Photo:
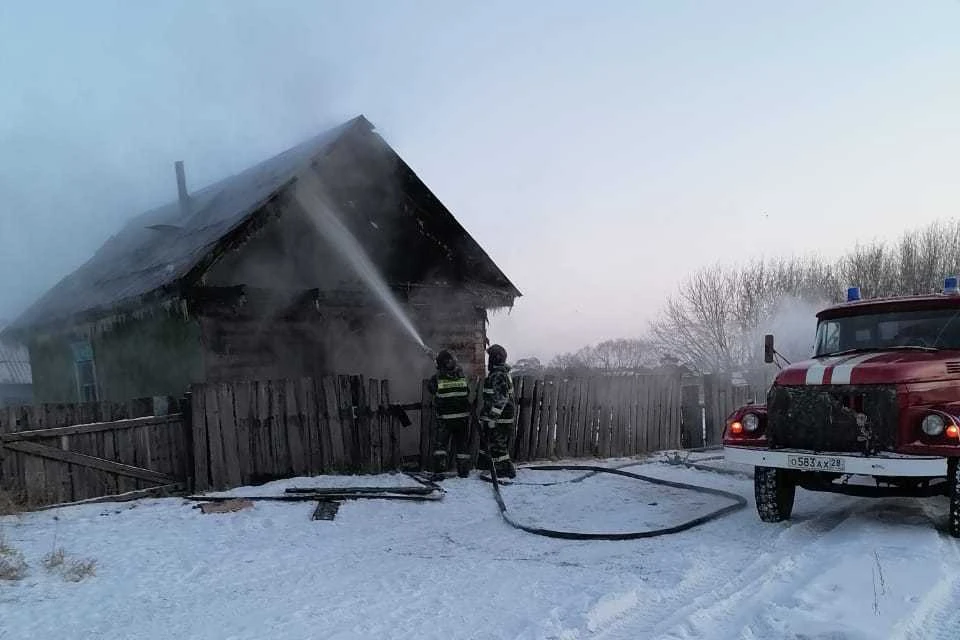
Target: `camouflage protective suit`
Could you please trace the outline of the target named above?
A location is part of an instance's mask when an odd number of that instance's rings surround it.
[[[428,382],[428,388],[435,399],[436,427],[434,435],[435,447],[433,454],[433,472],[440,473],[446,471],[448,466],[448,453],[451,443],[456,453],[456,462],[457,472],[460,477],[467,477],[471,466],[469,449],[471,413],[468,383],[461,368],[449,352],[441,352],[437,359],[438,371]]]
[[[510,367],[504,362],[497,362],[492,357],[488,375],[483,384],[483,401],[480,416],[484,445],[480,452],[480,463],[486,468],[493,461],[498,477],[514,478],[516,473],[509,454],[509,443],[515,427],[515,419],[516,407],[513,384],[510,374]]]

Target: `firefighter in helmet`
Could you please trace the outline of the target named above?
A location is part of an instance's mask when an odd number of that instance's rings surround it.
[[[488,372],[483,387],[483,397],[480,415],[481,427],[486,450],[480,452],[481,459],[486,466],[492,461],[498,477],[514,478],[516,474],[515,468],[510,458],[508,448],[511,436],[514,430],[515,404],[513,384],[510,375],[510,367],[506,364],[507,352],[501,345],[495,344],[488,348]]]
[[[429,389],[435,400],[436,421],[435,446],[433,453],[433,472],[438,473],[446,472],[448,464],[448,449],[452,441],[453,447],[456,452],[456,466],[458,475],[463,478],[469,476],[470,466],[469,444],[471,409],[467,380],[454,355],[446,349],[436,355],[436,372],[429,381]]]

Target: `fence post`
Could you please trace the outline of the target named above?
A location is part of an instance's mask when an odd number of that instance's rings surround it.
[[[699,388],[696,386],[688,385],[682,387],[681,396],[681,421],[683,434],[685,435],[687,447],[694,448],[698,448],[704,446],[701,424],[701,415],[699,399]]]
[[[434,399],[429,390],[428,381],[424,380],[422,384],[422,394],[420,418],[420,470],[425,471],[431,469],[432,451],[432,435],[434,431],[435,412],[434,411]]]
[[[717,400],[716,393],[716,377],[712,374],[706,374],[702,376],[704,400],[705,428],[706,438],[705,445],[709,445],[714,444],[713,440],[715,431],[715,417],[717,412],[716,405]]]
[[[5,450],[0,442],[0,487],[19,495],[23,488],[19,472],[21,467],[17,463],[15,451]],[[15,415],[12,407],[0,407],[0,434],[16,432],[15,423]]]
[[[188,491],[193,492],[196,490],[195,472],[195,459],[193,421],[192,404],[192,391],[187,391],[182,398],[179,399],[179,411],[182,417],[182,426],[186,444],[186,448],[185,452],[186,459],[181,466],[185,471],[185,476],[184,480],[187,486]]]

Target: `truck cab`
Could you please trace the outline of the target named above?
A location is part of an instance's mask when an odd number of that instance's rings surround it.
[[[907,297],[862,299],[858,287],[850,287],[846,302],[818,312],[814,357],[781,368],[763,403],[740,407],[727,418],[723,439],[724,459],[753,466],[757,509],[762,521],[777,522],[790,519],[797,488],[862,496],[948,496],[950,500],[948,529],[951,536],[960,538],[960,470],[960,294],[957,277],[946,278],[943,293]],[[765,360],[772,363],[777,355],[772,336],[766,336]]]

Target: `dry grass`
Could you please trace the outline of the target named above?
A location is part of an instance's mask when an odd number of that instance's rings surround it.
[[[93,559],[73,559],[68,557],[64,549],[56,545],[56,536],[55,534],[53,549],[42,558],[42,565],[49,573],[61,576],[67,582],[80,582],[96,574],[97,561]],[[21,580],[27,576],[29,570],[29,566],[22,553],[9,542],[0,527],[0,581],[14,581]],[[10,501],[15,506],[19,504],[14,501]]]
[[[79,582],[88,577],[94,576],[96,571],[96,560],[88,559],[69,559],[63,548],[56,548],[43,558],[43,565],[48,572],[58,574],[65,580],[69,582]]]
[[[71,582],[79,582],[88,577],[94,576],[96,571],[96,560],[76,560],[70,562],[64,569],[62,573],[64,579]]]
[[[16,551],[7,541],[2,531],[0,531],[0,556],[10,555]]]
[[[27,574],[28,566],[21,553],[9,544],[0,531],[0,581],[15,581],[23,579]]]
[[[62,548],[58,548],[46,555],[43,560],[43,566],[49,571],[55,571],[62,567],[65,563],[65,553]]]
[[[20,553],[17,551],[0,556],[0,581],[15,581],[23,579],[27,574],[28,566]]]

